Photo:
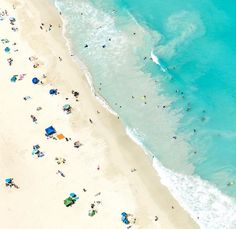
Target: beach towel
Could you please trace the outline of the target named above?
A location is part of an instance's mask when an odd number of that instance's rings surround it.
[[[57,137],[59,140],[64,139],[65,138],[63,134],[58,134]]]

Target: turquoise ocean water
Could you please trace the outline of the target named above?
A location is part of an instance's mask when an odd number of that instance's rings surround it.
[[[163,1],[155,0],[55,0],[55,4],[62,13],[65,24],[65,35],[69,41],[71,51],[87,68],[96,91],[121,118],[127,128],[127,132],[137,140],[154,158],[153,164],[161,176],[162,181],[202,228],[236,228],[236,117],[236,17],[236,8],[231,0],[225,2],[218,0],[185,0],[179,1],[169,0]]]

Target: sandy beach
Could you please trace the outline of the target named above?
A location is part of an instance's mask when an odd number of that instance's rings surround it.
[[[0,115],[1,124],[0,133],[0,213],[3,219],[0,224],[1,228],[14,229],[46,229],[50,228],[61,229],[75,228],[98,229],[112,228],[116,229],[137,228],[153,229],[162,228],[166,229],[173,228],[199,228],[189,215],[170,194],[167,188],[162,185],[149,157],[145,154],[143,150],[128,137],[122,124],[117,117],[113,115],[100,104],[93,94],[84,74],[69,52],[62,31],[63,26],[60,16],[55,7],[46,0],[1,0],[0,12],[3,11],[0,22],[1,39],[0,48],[1,69],[0,82],[0,102],[1,106]],[[71,193],[75,193],[79,199],[70,207],[66,207],[63,202]],[[6,187],[4,183],[6,178],[13,178],[19,188]],[[32,155],[33,145],[39,145],[44,156]],[[55,127],[56,133],[51,137],[45,136],[45,129],[51,126]],[[130,224],[126,225],[121,220],[121,212],[129,214]],[[64,104],[70,104],[72,113],[67,114],[63,109]],[[82,144],[79,148],[73,147],[76,140]],[[57,89],[57,94],[49,94],[50,89]],[[31,83],[34,77],[40,80],[37,84]],[[87,212],[95,211],[95,216],[89,216]],[[72,91],[80,92],[77,97]],[[17,20],[10,20],[11,16]],[[62,139],[57,135],[62,134]]]

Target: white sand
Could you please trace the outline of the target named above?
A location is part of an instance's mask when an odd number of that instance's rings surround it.
[[[7,16],[0,24],[0,30],[1,38],[8,38],[11,43],[5,44],[0,43],[0,60],[1,64],[0,79],[0,118],[1,122],[0,135],[0,211],[1,218],[0,228],[13,229],[66,229],[81,228],[85,229],[128,228],[121,221],[121,212],[126,212],[134,215],[136,222],[131,228],[143,228],[147,229],[162,228],[197,228],[196,224],[174,199],[166,188],[160,184],[160,179],[152,167],[151,162],[141,149],[128,138],[123,127],[118,119],[101,106],[92,94],[88,84],[78,65],[73,62],[67,49],[61,31],[58,25],[62,23],[55,8],[45,0],[1,0],[0,10],[7,9],[9,16],[14,16],[17,20],[15,26],[19,28],[18,32],[13,32]],[[62,133],[72,141],[47,139],[44,133],[44,129],[51,125],[55,126],[57,133]],[[71,192],[75,192],[80,198],[72,207],[65,207],[63,201]],[[32,148],[34,144],[39,144],[45,156],[41,158],[31,154]],[[8,177],[13,177],[19,189],[5,187],[3,180]],[[87,214],[93,201],[101,201],[101,204],[94,204],[98,214],[90,218]],[[62,106],[68,102],[73,107],[72,114],[67,115],[62,110]],[[40,65],[37,69],[33,68],[29,56],[37,56]],[[10,80],[13,74],[26,74],[23,80],[17,80],[14,84]],[[31,80],[35,76],[43,80],[44,84],[34,85]],[[55,157],[64,157],[67,163],[59,165],[55,162]],[[57,88],[61,94],[52,96],[47,92],[52,88]],[[80,93],[78,103],[70,92],[77,89]],[[73,143],[78,139],[83,145],[78,149],[73,148]],[[13,57],[13,64],[9,67],[6,58]],[[30,115],[34,115],[38,120],[37,124],[32,122]],[[12,49],[10,53],[3,52],[6,45]],[[64,178],[55,172],[59,169],[65,174]],[[49,23],[54,26],[50,32],[44,31],[49,27]],[[44,30],[39,28],[41,22],[45,23]],[[23,100],[24,96],[32,96],[28,101]],[[153,220],[156,214],[159,218],[157,222]],[[131,172],[131,168],[136,168],[137,172]],[[97,192],[101,192],[100,196],[94,197]],[[41,78],[44,74],[48,75],[46,79]],[[93,124],[89,123],[89,118],[93,119]],[[36,110],[40,105],[43,110]],[[12,46],[13,42],[17,43],[16,47]],[[96,170],[99,164],[101,170]],[[17,10],[12,8],[13,3]],[[59,61],[59,55],[63,60]]]

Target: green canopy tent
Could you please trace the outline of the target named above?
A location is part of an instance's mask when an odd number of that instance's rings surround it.
[[[69,197],[64,200],[64,204],[67,208],[68,207],[74,204],[75,202],[75,200],[73,198]]]

